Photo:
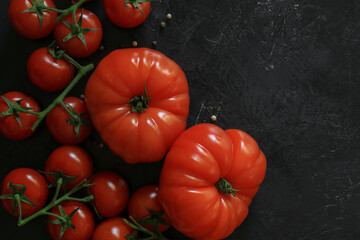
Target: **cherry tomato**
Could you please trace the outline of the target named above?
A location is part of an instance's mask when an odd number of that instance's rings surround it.
[[[74,180],[66,184],[67,190],[71,189],[79,183],[84,180],[90,178],[93,172],[93,163],[91,158],[89,154],[85,150],[78,146],[74,145],[65,145],[57,148],[51,153],[47,160],[45,164],[45,172],[52,172],[56,173],[60,169],[64,175],[74,177],[78,177]],[[54,177],[47,175],[45,176],[51,184],[54,180]]]
[[[89,112],[95,127],[102,138],[108,145],[110,149],[128,163],[151,162],[160,161],[164,156],[178,136],[185,130],[189,109],[189,93],[187,79],[181,68],[173,61],[158,51],[145,48],[133,48],[129,49],[122,49],[113,51],[100,62],[87,83],[85,97]]]
[[[19,114],[21,123],[21,127],[19,124],[14,115],[10,115],[6,116],[0,118],[0,133],[4,136],[9,139],[16,140],[22,140],[30,136],[35,132],[30,129],[36,121],[38,119],[36,115],[20,112]],[[22,107],[34,108],[30,111],[36,112],[40,112],[40,108],[37,102],[32,98],[20,92],[9,92],[3,95],[3,96],[8,99],[12,102],[16,102],[22,100],[19,105]],[[0,113],[6,112],[9,108],[7,104],[4,99],[0,98]]]
[[[62,41],[72,30],[62,22],[64,21],[73,24],[73,14],[70,14],[64,18],[55,25],[54,33],[54,37],[57,44],[69,55],[75,57],[86,57],[92,54],[99,48],[102,38],[102,34],[103,34],[101,22],[95,14],[87,10],[83,9],[77,9],[76,14],[76,21],[79,21],[80,16],[83,12],[82,23],[82,28],[86,29],[89,28],[96,29],[96,30],[84,33],[83,34],[84,38],[86,42],[86,47],[79,37],[76,36],[66,41]]]
[[[44,91],[51,92],[62,90],[64,88],[70,83],[73,78],[75,74],[75,67],[69,62],[62,59],[55,59],[48,51],[46,47],[37,50],[32,53],[29,58],[27,64],[27,74],[32,83]]]
[[[32,169],[26,168],[19,168],[10,172],[5,178],[2,183],[1,191],[1,195],[4,195],[12,193],[9,183],[23,185],[27,188],[24,195],[33,202],[36,206],[31,205],[27,203],[21,202],[22,217],[27,217],[33,214],[42,209],[45,205],[47,200],[48,194],[48,188],[47,183],[44,177],[38,172]],[[9,199],[3,200],[2,198],[1,202],[3,207],[9,214],[14,215],[13,210],[13,200]],[[18,216],[18,207],[15,212],[15,216]],[[21,187],[15,186],[19,189]]]
[[[8,10],[8,14],[10,22],[16,31],[23,36],[27,38],[33,39],[37,39],[42,38],[50,34],[53,30],[55,26],[55,20],[58,14],[52,11],[43,11],[43,21],[41,26],[40,21],[37,13],[31,12],[21,13],[24,11],[34,6],[30,0],[11,0]],[[52,0],[45,0],[44,5],[49,7],[56,8],[56,7]]]
[[[71,214],[75,209],[79,208],[71,219],[71,223],[75,226],[75,230],[70,228],[67,229],[61,238],[61,240],[89,240],[91,237],[94,230],[95,222],[94,217],[92,213],[88,207],[84,204],[80,202],[74,201],[66,201],[60,204],[64,210],[67,215]],[[61,226],[56,224],[47,223],[47,228],[52,240],[59,240],[59,237]],[[55,206],[50,212],[57,215],[61,215],[58,206]],[[58,219],[53,216],[48,216],[48,222]]]
[[[80,140],[77,136],[75,132],[75,126],[81,119],[77,118],[77,122],[73,124],[69,123],[70,119],[72,119],[67,111],[59,104],[53,109],[49,112],[46,118],[46,124],[49,131],[53,138],[57,141],[63,144],[76,144],[83,141],[91,134],[92,130],[92,126],[81,125],[79,128],[79,134]],[[89,115],[87,114],[87,110],[86,105],[84,101],[78,98],[74,97],[67,97],[62,101],[66,104],[68,104],[79,114],[85,113],[82,117],[86,124],[90,124],[91,122]],[[71,110],[68,106],[66,107]]]
[[[131,235],[133,234],[134,230],[129,225],[124,222],[123,218],[117,217],[113,217],[115,218],[110,218],[104,221],[96,227],[92,237],[92,240],[126,240],[125,236],[126,234]]]
[[[158,186],[154,185],[147,185],[137,190],[131,197],[129,201],[128,207],[128,211],[129,215],[136,219],[146,218],[151,215],[147,209],[148,209],[157,213],[163,211],[163,209],[158,199]],[[162,232],[168,229],[170,225],[159,224],[159,230]],[[168,216],[164,213],[161,218],[164,222],[169,222]],[[153,232],[153,226],[149,225],[144,225],[144,227]]]
[[[103,4],[106,14],[112,23],[120,27],[127,28],[132,28],[137,26],[144,22],[148,16],[150,12],[151,6],[151,2],[143,2],[139,1],[138,7],[142,9],[143,15],[139,9],[135,8],[133,4],[129,2],[125,4],[125,0],[103,0]]]
[[[96,184],[90,187],[90,191],[94,197],[95,205],[97,211],[101,216],[108,217],[112,217],[117,215],[121,213],[125,208],[129,198],[129,190],[128,185],[124,179],[121,176],[114,172],[108,171],[101,171],[95,175],[91,181],[91,184]]]

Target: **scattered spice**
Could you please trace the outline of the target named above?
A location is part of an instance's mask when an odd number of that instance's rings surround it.
[[[80,99],[84,100],[85,98],[84,94],[81,94],[80,97]]]
[[[102,144],[101,142],[99,145],[100,148],[103,148],[104,146],[103,142]]]
[[[165,22],[161,22],[161,24],[160,24],[162,28],[165,28],[166,24]]]
[[[217,119],[216,115],[212,115],[211,117],[211,121],[215,122]]]
[[[157,45],[157,41],[153,41],[152,44],[153,47],[156,47]]]
[[[136,47],[138,45],[137,41],[133,41],[132,44],[133,47]]]
[[[104,46],[102,45],[100,45],[99,50],[102,51],[104,50]]]
[[[172,19],[172,16],[169,12],[166,17],[167,17],[168,20]]]

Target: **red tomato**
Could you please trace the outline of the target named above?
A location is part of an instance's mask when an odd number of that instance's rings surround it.
[[[113,217],[121,213],[125,208],[129,198],[129,190],[128,185],[124,179],[119,175],[113,172],[109,171],[101,171],[95,175],[92,179],[90,183],[96,185],[90,186],[90,191],[94,197],[95,205],[97,211],[101,216],[108,217]]]
[[[82,24],[82,28],[86,29],[89,28],[98,29],[93,31],[87,32],[83,34],[86,43],[87,49],[84,44],[79,37],[74,37],[64,42],[63,40],[72,30],[61,21],[69,22],[67,23],[73,24],[73,14],[70,14],[57,23],[54,30],[54,37],[57,44],[69,55],[75,57],[85,57],[89,56],[95,52],[99,48],[102,38],[102,34],[103,34],[101,22],[95,14],[87,10],[83,9],[77,9],[76,14],[76,21],[78,21],[83,10]]]
[[[103,0],[103,5],[106,13],[111,22],[120,27],[127,28],[131,28],[135,27],[139,25],[146,20],[150,12],[151,6],[151,2],[139,2],[138,7],[142,9],[143,15],[140,10],[135,8],[133,4],[129,2],[125,4],[125,0]]]
[[[125,236],[126,234],[131,235],[133,234],[134,230],[129,225],[124,222],[123,218],[117,217],[113,218],[111,218],[104,221],[96,227],[96,228],[92,237],[92,240],[126,240]]]
[[[88,207],[84,204],[80,202],[74,201],[67,201],[60,204],[63,208],[66,214],[67,215],[71,214],[75,209],[79,208],[72,218],[71,223],[75,226],[75,230],[70,228],[67,229],[61,238],[61,240],[89,240],[91,237],[94,230],[95,222],[94,217],[92,213]],[[48,223],[47,228],[52,240],[59,240],[59,235],[61,226],[59,225]],[[57,205],[49,212],[61,216]],[[48,216],[48,222],[58,219],[53,216]]]
[[[21,202],[22,217],[27,217],[33,214],[42,209],[45,205],[47,200],[48,194],[48,188],[47,183],[44,177],[38,172],[32,169],[26,168],[19,168],[10,172],[5,178],[2,183],[1,195],[4,195],[12,193],[12,191],[8,184],[9,183],[24,185],[26,188],[24,195],[34,203],[37,207],[31,205],[27,203]],[[3,200],[2,198],[1,202],[3,207],[9,214],[14,215],[13,210],[13,200],[9,199]],[[18,216],[18,207],[15,215]],[[19,189],[21,187],[15,186]]]
[[[14,115],[10,115],[6,116],[0,118],[0,133],[7,138],[14,140],[22,140],[30,136],[35,132],[30,129],[34,124],[38,118],[36,115],[25,113],[19,113],[22,126],[20,126]],[[3,95],[3,96],[8,99],[12,102],[16,102],[22,99],[24,99],[20,104],[21,107],[25,107],[34,108],[34,109],[30,111],[36,112],[40,112],[40,108],[37,102],[32,98],[20,92],[9,92]],[[6,102],[0,97],[0,113],[7,111],[9,108]]]
[[[253,138],[243,131],[233,129],[224,131],[220,128],[211,124],[201,124],[193,127],[184,132],[176,141],[167,154],[160,178],[159,191],[159,199],[171,221],[172,225],[179,231],[193,239],[223,239],[232,233],[235,228],[239,226],[248,214],[248,207],[264,178],[266,169],[266,160],[264,155]],[[231,184],[233,189],[239,190],[231,194],[226,194],[225,181]]]
[[[114,50],[101,61],[87,83],[85,95],[89,112],[95,127],[103,139],[114,153],[120,156],[128,163],[153,162],[161,160],[176,138],[185,130],[189,109],[189,96],[187,80],[185,74],[176,63],[161,53],[154,50],[143,48]],[[147,110],[145,102],[143,112],[134,111],[137,106],[143,100],[147,99],[144,91],[145,83],[148,96]],[[129,103],[137,99],[139,103]]]
[[[49,112],[46,118],[46,124],[49,131],[53,138],[57,141],[63,144],[76,144],[83,141],[91,134],[92,130],[92,126],[86,126],[84,125],[80,126],[79,131],[80,140],[76,135],[73,124],[68,123],[68,119],[72,119],[69,114],[61,105],[57,105],[56,107]],[[62,101],[66,104],[67,103],[79,114],[87,112],[86,105],[84,101],[78,98],[74,97],[67,97]],[[86,114],[82,117],[86,122],[91,123],[90,116]]]
[[[31,12],[21,13],[24,11],[34,6],[30,0],[11,0],[8,10],[8,14],[10,22],[16,31],[23,36],[27,38],[33,39],[37,39],[42,38],[50,34],[53,30],[55,26],[55,20],[58,14],[52,11],[43,11],[43,21],[41,26],[40,21],[37,13]],[[56,8],[56,7],[52,0],[45,0],[44,5],[49,7]]]
[[[81,182],[81,181],[90,179],[93,172],[93,165],[92,160],[89,154],[83,149],[75,145],[65,145],[59,147],[52,152],[47,160],[45,164],[45,172],[51,172],[55,173],[60,169],[64,175],[74,177],[78,176],[75,180],[70,182],[66,184],[67,190],[71,189]],[[46,175],[46,177],[51,184],[55,180],[52,176]]]
[[[69,62],[62,59],[54,59],[52,55],[48,51],[46,47],[37,50],[32,53],[29,58],[27,64],[27,74],[32,83],[44,91],[51,92],[62,90],[64,88],[70,83],[73,78],[75,74],[75,67]]]
[[[160,212],[164,210],[160,203],[158,199],[158,186],[154,185],[147,185],[137,190],[131,197],[129,201],[128,207],[128,211],[129,215],[136,219],[146,218],[151,215],[147,209],[156,212]],[[170,225],[159,224],[159,230],[162,232],[168,229]],[[162,216],[162,219],[166,222],[170,222],[165,212]],[[144,225],[144,227],[153,232],[153,226],[149,225]]]

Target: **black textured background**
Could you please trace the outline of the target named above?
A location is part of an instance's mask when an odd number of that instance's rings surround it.
[[[222,0],[165,0],[154,3],[149,17],[145,23],[136,28],[127,30],[116,27],[107,19],[100,0],[93,0],[83,5],[97,14],[104,26],[103,50],[80,62],[96,64],[111,51],[120,47],[131,47],[132,40],[137,40],[140,47],[150,47],[153,40],[158,42],[157,49],[176,61],[186,73],[189,82],[191,101],[188,127],[203,122],[209,122],[212,114],[219,116],[216,124],[224,128],[238,128],[246,131],[256,139],[267,157],[268,167],[266,178],[252,204],[247,219],[228,239],[252,240],[257,239],[332,239],[360,240],[360,163],[359,125],[360,85],[360,0]],[[26,63],[28,56],[35,50],[52,42],[52,36],[39,40],[28,40],[17,34],[10,25],[7,16],[8,0],[0,2],[0,65],[1,71],[0,94],[15,90],[23,92],[33,97],[45,108],[57,95],[42,92],[30,83],[26,74]],[[37,132],[26,141],[12,141],[0,136],[0,180],[13,168],[24,167],[42,169],[46,159],[52,150],[60,145],[51,138],[43,122]],[[90,139],[81,144],[92,156],[97,169],[117,170],[129,183],[132,192],[144,185],[157,183],[162,163],[128,165],[109,151],[106,146],[102,148],[93,144],[99,138],[95,132]],[[16,227],[16,220],[0,209],[0,238],[8,240],[31,239],[48,239],[43,217],[20,228]],[[85,77],[70,94],[77,97],[83,92],[86,82]],[[165,234],[175,240],[187,239],[172,228]],[[165,30],[159,27],[161,21],[165,21],[167,12],[172,13],[173,19],[168,21]],[[69,0],[56,0],[57,6],[63,8],[69,5]]]

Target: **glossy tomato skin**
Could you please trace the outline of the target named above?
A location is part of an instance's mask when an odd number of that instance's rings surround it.
[[[121,176],[114,172],[110,171],[102,171],[95,174],[90,183],[96,185],[90,186],[90,191],[94,197],[95,205],[98,214],[104,217],[113,217],[121,213],[125,208],[129,199],[129,190],[127,182]]]
[[[72,218],[71,221],[75,227],[75,231],[70,228],[67,229],[61,239],[62,240],[89,240],[91,237],[94,230],[95,222],[94,217],[92,213],[88,207],[84,204],[80,202],[74,201],[66,201],[60,204],[63,208],[66,214],[69,215],[73,211],[78,208],[79,209]],[[49,223],[48,222],[47,227],[50,237],[54,240],[58,240],[61,227],[60,225],[57,225]],[[59,211],[58,206],[55,206],[50,212],[57,215],[61,215]],[[52,217],[54,216],[49,216],[47,220],[50,221],[56,220],[58,218]]]
[[[115,218],[110,218],[104,221],[97,226],[93,234],[92,239],[93,240],[126,240],[125,234],[129,234],[127,235],[132,235],[134,231],[129,225],[125,223],[123,218],[117,217],[113,217]]]
[[[102,38],[103,32],[101,23],[97,16],[93,13],[85,9],[77,9],[76,14],[76,21],[78,21],[83,10],[82,27],[85,28],[92,28],[97,30],[84,33],[84,37],[86,42],[87,49],[81,40],[77,37],[74,37],[64,43],[63,40],[71,31],[61,20],[55,26],[54,33],[54,37],[57,44],[69,55],[75,57],[85,57],[89,56],[95,52],[99,48]],[[73,24],[73,14],[70,14],[62,20],[72,24]]]
[[[61,105],[57,105],[56,107],[49,112],[46,118],[46,124],[49,131],[53,138],[60,143],[65,144],[76,144],[81,142],[88,138],[92,131],[92,126],[83,126],[85,125],[80,126],[79,132],[80,140],[77,137],[74,129],[74,125],[68,123],[67,120],[71,118],[69,114],[66,111]],[[87,112],[87,110],[85,102],[79,98],[73,97],[67,97],[62,101],[71,105],[74,110],[79,114]],[[84,118],[87,122],[91,123],[89,115],[85,113]]]
[[[14,116],[14,115],[5,116],[0,118],[0,134],[4,136],[9,139],[16,140],[22,140],[27,138],[35,132],[31,128],[38,118],[34,115],[26,113],[19,113],[20,118],[22,126],[22,128],[19,124]],[[34,108],[34,109],[30,111],[36,112],[40,112],[40,108],[37,102],[32,98],[23,93],[14,91],[15,92],[9,92],[3,95],[6,98],[13,102],[16,102],[22,99],[24,99],[20,104],[20,106]],[[5,101],[0,97],[0,113],[7,111],[9,108]]]
[[[44,91],[53,92],[61,90],[69,84],[73,78],[75,74],[75,67],[70,63],[62,59],[54,59],[52,55],[48,51],[46,47],[37,50],[32,53],[29,58],[27,64],[27,74],[32,83]]]
[[[25,10],[31,8],[33,5],[30,0],[11,0],[8,10],[8,14],[9,18],[11,24],[18,33],[27,38],[32,39],[39,39],[44,37],[50,34],[53,30],[55,26],[55,20],[57,17],[57,13],[52,11],[47,11],[43,12],[43,22],[41,27],[37,13],[20,13]],[[52,0],[45,0],[44,2],[45,6],[56,8],[56,7]]]
[[[2,183],[1,191],[1,195],[5,195],[12,192],[8,184],[9,183],[24,185],[26,187],[25,196],[31,200],[37,207],[31,205],[23,202],[21,204],[22,213],[22,217],[27,217],[35,213],[40,210],[45,206],[48,196],[48,188],[47,183],[44,177],[38,172],[32,169],[26,168],[19,168],[10,172],[5,178]],[[13,200],[3,200],[2,198],[1,202],[3,207],[9,214],[14,215],[13,210]],[[18,216],[18,209],[16,209],[16,216]]]
[[[66,184],[67,190],[71,189],[84,180],[89,180],[93,172],[93,163],[91,158],[89,154],[85,150],[78,146],[74,145],[64,145],[55,149],[50,155],[47,160],[45,164],[45,172],[49,173],[50,172],[56,173],[60,169],[64,175],[74,177],[78,177],[73,181]],[[51,184],[54,180],[53,176],[46,175],[46,177]]]
[[[132,3],[128,2],[125,6],[125,0],[103,0],[103,5],[107,16],[111,22],[120,27],[127,28],[131,28],[135,27],[139,25],[146,20],[150,12],[151,7],[151,3],[147,2],[139,3],[139,8],[141,8],[144,15],[142,15],[140,10],[135,8]]]
[[[176,138],[185,130],[189,109],[189,94],[186,76],[179,66],[173,61],[161,53],[154,50],[144,48],[115,50],[102,60],[88,81],[85,92],[85,97],[90,115],[96,129],[112,151],[128,163],[153,162],[161,160]],[[145,96],[144,89],[145,84],[149,98],[148,109],[141,112],[132,112],[129,101],[137,96]]]
[[[253,138],[243,131],[233,129],[224,131],[220,128],[211,124],[200,124],[186,130],[175,142],[167,155],[160,177],[159,192],[159,199],[171,221],[172,225],[179,231],[193,239],[213,240],[226,238],[239,226],[248,214],[248,207],[264,178],[266,169],[266,160],[264,155]],[[233,189],[237,190],[236,197],[223,193],[219,193],[215,185],[221,177],[231,184]]]
[[[128,207],[128,211],[129,215],[136,219],[144,218],[150,216],[149,212],[146,208],[155,212],[160,212],[164,210],[160,203],[158,199],[158,186],[154,185],[148,185],[142,187],[135,192],[131,197],[129,201]],[[159,224],[159,230],[162,232],[170,228],[170,225]],[[164,221],[169,223],[169,219],[165,213],[161,216]],[[144,225],[144,227],[153,232],[153,227],[150,225]]]

